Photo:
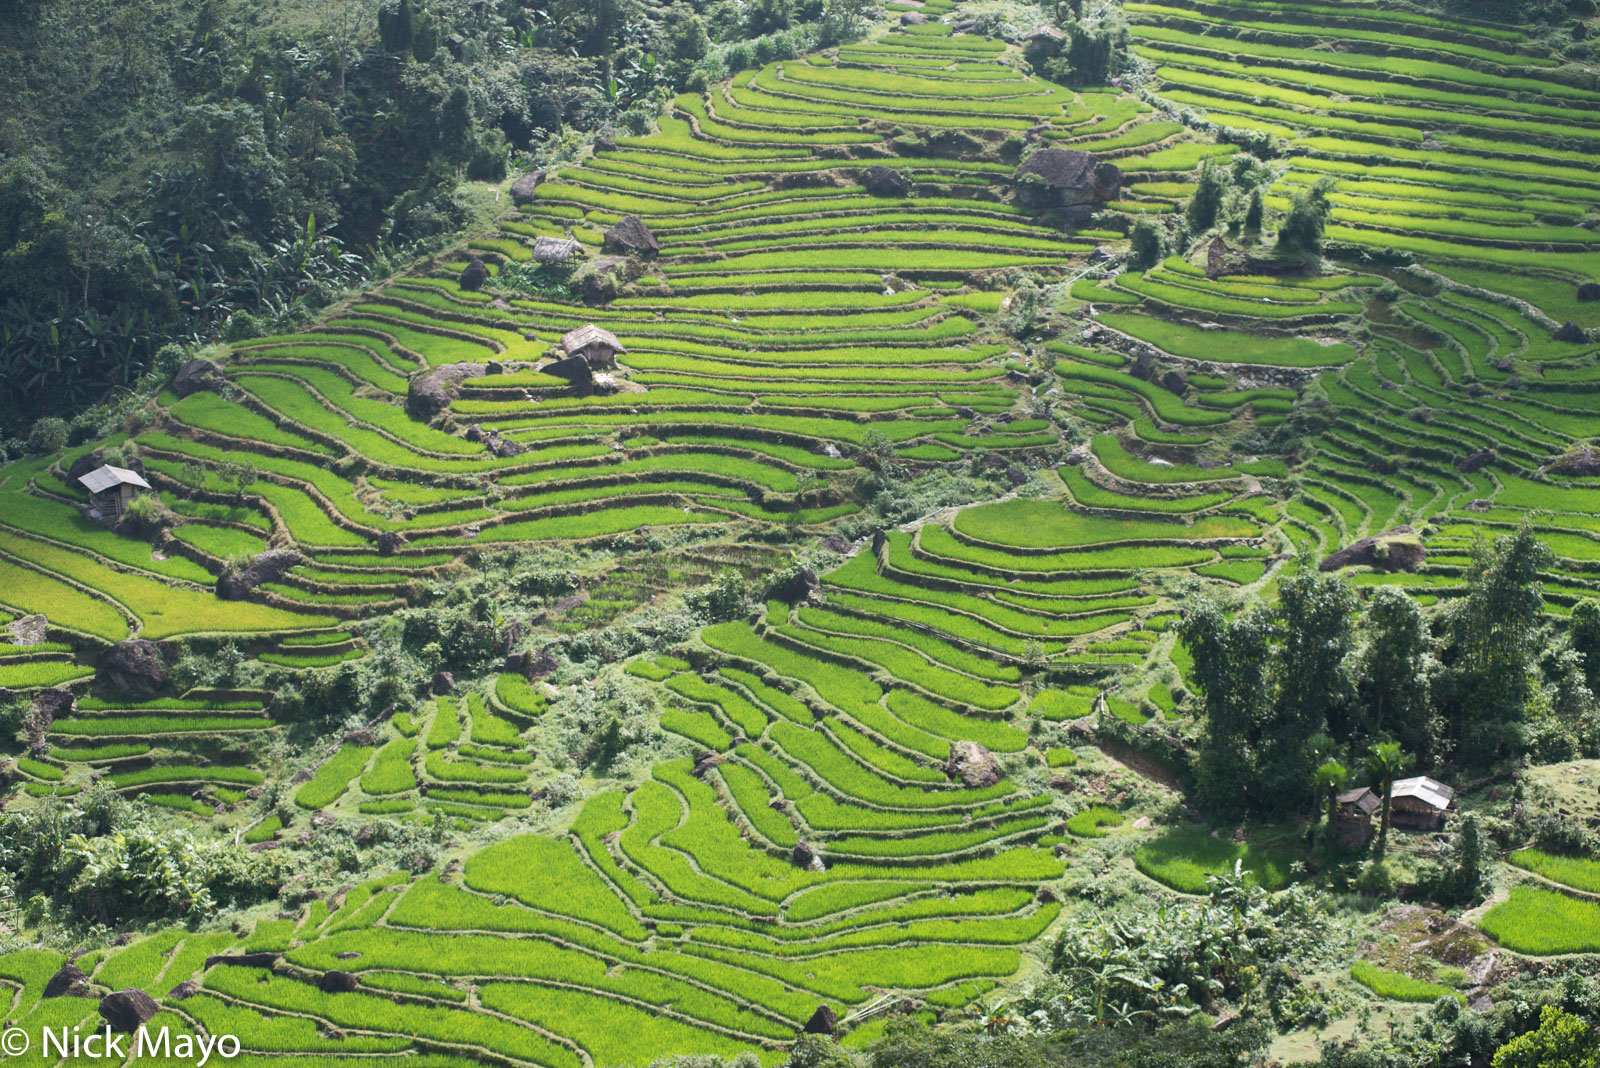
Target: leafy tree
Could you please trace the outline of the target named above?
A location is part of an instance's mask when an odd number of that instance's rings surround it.
[[[1141,215],[1131,227],[1129,262],[1133,268],[1147,269],[1161,263],[1167,254],[1167,233],[1154,218],[1148,215]]]
[[[37,455],[47,455],[57,453],[68,443],[69,427],[65,420],[58,417],[48,416],[35,421],[28,435],[28,447],[30,452]]]
[[[1280,252],[1316,254],[1320,252],[1327,218],[1332,209],[1327,195],[1333,185],[1332,180],[1322,179],[1308,190],[1297,190],[1292,194],[1290,209],[1279,230],[1277,245]]]
[[[1483,896],[1485,879],[1485,847],[1477,814],[1468,814],[1458,824],[1452,837],[1448,859],[1443,868],[1432,873],[1424,882],[1429,883],[1432,896],[1442,904],[1457,906],[1468,906],[1476,903]]]
[[[855,1061],[830,1038],[813,1034],[802,1034],[796,1041],[784,1063],[783,1068],[855,1068]]]
[[[1580,1018],[1553,1005],[1545,1005],[1541,1010],[1539,1027],[1510,1040],[1493,1055],[1492,1068],[1600,1068],[1600,1045],[1596,1042],[1589,1024]]]
[[[1264,198],[1259,187],[1251,191],[1249,203],[1243,222],[1243,229],[1246,234],[1259,234],[1263,226],[1264,220]]]
[[[1375,858],[1381,860],[1384,855],[1391,822],[1392,790],[1394,781],[1405,773],[1410,761],[1397,742],[1374,743],[1367,751],[1366,766],[1382,798],[1380,830],[1375,849]]]
[[[869,0],[824,0],[824,11],[818,27],[818,42],[820,46],[826,47],[854,39],[860,35],[874,6]]]
[[[1267,962],[1290,962],[1313,945],[1327,926],[1327,916],[1315,895],[1298,886],[1275,894],[1251,885],[1237,872],[1211,880],[1205,900],[1162,904],[1157,910],[1137,909],[1114,915],[1091,911],[1076,914],[1053,948],[1049,964],[1052,977],[1037,985],[1014,1007],[1043,1030],[1062,1031],[1170,1023],[1249,996],[1262,980]]]
[[[747,9],[745,32],[748,37],[758,37],[789,28],[792,23],[792,9],[790,0],[755,0]]]
[[[1534,688],[1533,662],[1538,649],[1543,607],[1540,571],[1554,561],[1550,549],[1534,537],[1531,526],[1526,523],[1514,534],[1498,538],[1491,549],[1481,542],[1475,546],[1469,575],[1470,593],[1451,604],[1445,614],[1447,642],[1444,654],[1448,695],[1445,711],[1451,738],[1458,752],[1470,760],[1487,761],[1519,745],[1528,704]]]
[[[1130,34],[1118,11],[1113,10],[1092,24],[1076,20],[1065,27],[1068,39],[1064,55],[1067,62],[1066,83],[1075,86],[1105,85],[1125,66]]]
[[[739,571],[731,567],[724,567],[713,582],[687,593],[685,599],[691,609],[701,618],[709,622],[729,619],[742,613],[748,604],[749,591],[747,582]]]
[[[1584,674],[1590,690],[1594,692],[1600,692],[1600,598],[1585,597],[1574,606],[1569,623],[1569,637],[1571,648],[1582,656]]]
[[[1338,577],[1302,572],[1281,582],[1277,611],[1282,637],[1275,708],[1263,736],[1262,759],[1263,790],[1282,804],[1304,795],[1316,762],[1304,740],[1333,727],[1334,737],[1348,737],[1348,730],[1341,731],[1355,692],[1347,660],[1353,643],[1352,621],[1358,601],[1353,591]]]
[[[1201,596],[1177,630],[1193,656],[1195,682],[1202,695],[1205,725],[1195,768],[1200,791],[1210,805],[1226,810],[1253,807],[1261,792],[1257,777],[1261,732],[1270,706],[1272,690],[1271,617],[1267,609],[1257,608],[1231,621],[1212,598]]]
[[[710,40],[703,21],[698,15],[692,15],[681,23],[674,37],[674,55],[678,60],[696,62],[704,58],[710,49]]]
[[[410,0],[386,0],[378,9],[378,19],[380,46],[385,53],[393,55],[411,51],[415,37],[415,17]]]
[[[1387,731],[1413,752],[1426,753],[1432,748],[1430,635],[1427,621],[1413,597],[1394,587],[1378,587],[1371,596],[1361,631],[1366,642],[1357,660],[1356,674],[1363,720],[1349,724],[1349,729],[1375,737]]]
[[[1199,233],[1209,229],[1216,223],[1231,183],[1228,170],[1213,161],[1207,160],[1202,167],[1195,192],[1191,197],[1186,209],[1186,216],[1192,230]]]

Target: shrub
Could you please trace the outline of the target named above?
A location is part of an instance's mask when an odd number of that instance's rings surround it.
[[[66,421],[58,417],[48,416],[36,420],[30,430],[27,441],[29,451],[36,455],[48,455],[56,453],[66,446],[70,429]]]

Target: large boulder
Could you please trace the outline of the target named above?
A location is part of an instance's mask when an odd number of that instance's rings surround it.
[[[291,549],[278,549],[263,552],[255,556],[249,565],[240,571],[227,573],[220,577],[217,584],[217,595],[225,600],[241,600],[263,583],[276,582],[305,559],[298,551]]]
[[[243,953],[210,955],[206,958],[204,968],[209,969],[218,965],[274,969],[280,961],[280,955],[272,952],[261,951]]]
[[[202,988],[199,982],[193,979],[186,979],[173,986],[167,994],[167,999],[180,1001],[186,1000],[200,993]]]
[[[958,779],[971,788],[985,788],[1000,782],[1003,776],[1000,766],[990,751],[979,743],[963,740],[952,744],[950,757],[945,766],[946,774],[953,779]]]
[[[1486,467],[1496,459],[1496,454],[1493,449],[1485,448],[1460,459],[1455,465],[1456,469],[1464,473],[1474,473]]]
[[[1426,551],[1420,538],[1408,527],[1395,527],[1381,534],[1361,539],[1325,558],[1319,565],[1319,570],[1325,572],[1335,571],[1348,566],[1367,566],[1384,572],[1414,571],[1426,560]]]
[[[71,713],[75,705],[75,696],[70,690],[60,687],[38,690],[33,696],[32,703],[35,715],[47,726],[55,720]]]
[[[1600,301],[1600,282],[1588,281],[1578,286],[1575,297],[1581,302],[1591,302]]]
[[[473,256],[458,277],[458,286],[465,291],[476,291],[489,279],[490,273],[483,259],[478,256]]]
[[[1102,203],[1116,198],[1121,188],[1122,172],[1115,164],[1102,161],[1092,153],[1072,149],[1046,148],[1035,152],[1014,171],[1018,200],[1026,206],[1038,210],[1084,206]]]
[[[819,850],[805,841],[799,841],[793,848],[791,856],[792,862],[799,868],[819,872],[825,871],[826,867]]]
[[[156,643],[143,639],[129,639],[114,644],[101,655],[98,673],[116,689],[126,695],[142,699],[154,697],[165,685],[168,677],[168,668],[160,648]]]
[[[218,365],[207,359],[197,358],[189,361],[177,372],[171,383],[172,391],[182,398],[200,391],[216,391],[222,376]]]
[[[319,990],[325,993],[348,993],[356,990],[359,985],[359,979],[355,974],[345,971],[332,969],[323,973],[318,982]]]
[[[159,1010],[159,1004],[148,994],[139,988],[128,988],[108,995],[100,1000],[98,1012],[112,1030],[125,1033],[132,1033],[152,1018]]]
[[[787,603],[798,604],[809,600],[815,596],[820,586],[819,578],[812,568],[802,566],[784,581],[778,591],[779,596]]]
[[[904,198],[912,192],[910,184],[900,171],[880,164],[865,169],[860,176],[860,184],[873,196],[888,198]]]
[[[837,1034],[839,1021],[836,1012],[829,1006],[821,1004],[803,1028],[803,1033],[833,1036]]]
[[[644,256],[653,256],[660,251],[659,242],[638,216],[630,214],[605,231],[603,247],[604,252],[626,255],[633,254]]]
[[[514,204],[521,206],[530,202],[534,199],[536,190],[546,177],[546,172],[542,170],[535,170],[522,175],[513,182],[510,188],[510,194]]]
[[[67,996],[88,996],[89,977],[73,963],[66,963],[47,982],[42,993],[43,998],[57,998]]]
[[[581,354],[566,357],[544,366],[541,372],[565,379],[581,392],[586,393],[592,388],[593,372],[589,363]]]
[[[1600,474],[1600,451],[1587,444],[1581,444],[1550,461],[1546,467],[1549,472],[1570,476],[1589,478]]]
[[[1553,338],[1556,341],[1570,343],[1582,343],[1587,341],[1587,333],[1574,321],[1569,320],[1554,333]]]
[[[459,363],[442,365],[414,375],[409,382],[406,404],[407,411],[413,416],[425,420],[431,419],[446,409],[459,390],[460,383],[467,378],[480,377],[486,373],[483,364]]]

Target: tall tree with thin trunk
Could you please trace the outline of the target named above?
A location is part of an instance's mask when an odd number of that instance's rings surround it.
[[[1356,661],[1360,714],[1349,724],[1352,731],[1369,738],[1390,734],[1415,753],[1429,752],[1434,731],[1431,704],[1432,672],[1436,665],[1431,656],[1431,639],[1427,619],[1414,599],[1396,587],[1378,587],[1373,593],[1360,630],[1365,643]]]
[[[1313,786],[1326,805],[1326,824],[1330,834],[1336,821],[1338,796],[1345,788],[1351,777],[1350,771],[1339,761],[1330,759],[1318,766],[1313,776]]]
[[[1391,822],[1392,792],[1394,781],[1409,767],[1409,758],[1397,742],[1383,742],[1372,745],[1369,749],[1366,760],[1367,768],[1382,797],[1380,829],[1374,858],[1381,860],[1384,855]]]

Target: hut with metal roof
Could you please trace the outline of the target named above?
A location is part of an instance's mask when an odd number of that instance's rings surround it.
[[[100,516],[114,518],[122,516],[135,498],[153,489],[144,478],[134,471],[110,465],[103,465],[80,477],[79,482],[89,491],[92,510]]]
[[[1395,781],[1391,789],[1391,822],[1393,826],[1416,830],[1436,830],[1442,826],[1455,792],[1451,787],[1424,775]]]

